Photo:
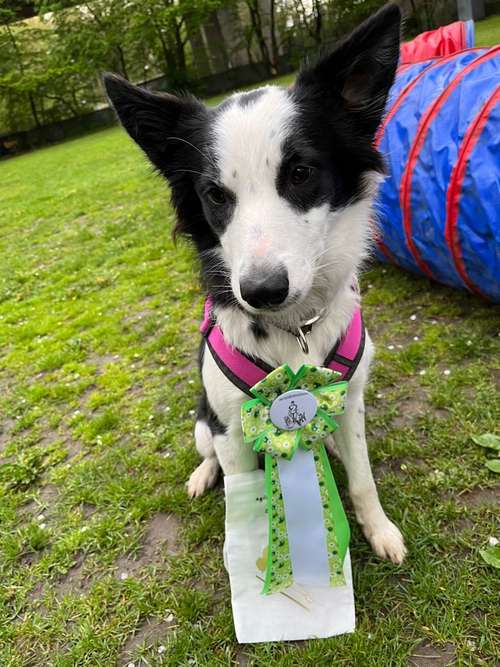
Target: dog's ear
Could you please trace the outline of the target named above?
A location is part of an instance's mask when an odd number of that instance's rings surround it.
[[[113,74],[104,74],[103,80],[108,97],[121,123],[130,136],[143,150],[155,166],[168,176],[170,166],[175,163],[178,152],[186,149],[189,140],[184,135],[188,135],[191,127],[196,125],[196,119],[202,117],[205,111],[204,106],[194,98],[183,98],[164,93],[156,93],[130,83],[121,77]]]
[[[389,90],[393,82],[399,57],[401,21],[401,11],[396,4],[390,3],[364,22],[353,32],[339,43],[332,52],[320,59],[315,65],[307,67],[300,72],[296,84],[297,91],[311,92],[315,89],[325,102],[329,100],[342,105],[348,112],[364,114],[368,131],[374,133],[381,119]]]

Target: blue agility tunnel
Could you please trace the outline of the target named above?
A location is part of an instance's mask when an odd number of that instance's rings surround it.
[[[464,288],[495,302],[500,302],[500,46],[489,48],[470,48],[447,56],[400,66],[390,97],[385,118],[376,139],[380,151],[385,155],[389,174],[380,187],[377,205],[380,234],[377,252],[380,258],[453,287]]]

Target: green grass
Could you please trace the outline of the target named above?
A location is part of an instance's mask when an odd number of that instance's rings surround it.
[[[494,475],[484,467],[485,451],[471,442],[471,437],[498,427],[498,318],[493,308],[478,300],[389,267],[374,266],[363,276],[364,316],[379,348],[367,397],[371,456],[384,506],[405,533],[410,556],[401,568],[376,559],[363,539],[347,500],[353,535],[351,545],[357,605],[357,631],[352,635],[320,641],[238,647],[232,627],[229,586],[222,561],[224,502],[221,487],[194,502],[188,501],[183,484],[199,461],[192,442],[193,416],[199,384],[196,368],[197,327],[202,305],[193,253],[185,244],[174,247],[170,235],[173,221],[166,188],[120,129],[112,129],[1,163],[0,280],[0,660],[2,667],[74,667],[124,665],[305,665],[381,666],[441,664],[446,656],[459,665],[494,665],[498,647],[498,578],[477,553],[498,529],[493,503],[498,497]],[[441,662],[426,663],[422,655],[440,656]],[[338,480],[345,485],[344,473],[335,465]]]
[[[477,46],[493,46],[500,43],[500,13],[489,17],[486,19],[475,23],[475,42]]]

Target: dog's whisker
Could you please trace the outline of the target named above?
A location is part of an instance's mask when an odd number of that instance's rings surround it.
[[[172,141],[170,140],[178,141],[182,142],[188,145],[194,149],[208,161],[215,169],[217,168],[213,158],[211,158],[196,146],[186,139],[179,137],[169,136],[171,137],[167,137],[167,141]]]
[[[202,176],[205,176],[206,174],[202,172],[190,169],[175,169],[177,170],[173,170],[172,173],[190,173]]]

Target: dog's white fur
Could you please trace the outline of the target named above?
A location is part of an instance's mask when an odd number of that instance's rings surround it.
[[[228,343],[248,354],[257,356],[272,366],[288,363],[295,371],[304,363],[321,365],[333,344],[347,328],[359,298],[353,287],[361,263],[365,257],[371,236],[371,200],[378,175],[365,174],[365,196],[358,202],[332,213],[326,204],[302,213],[293,208],[276,190],[277,170],[282,158],[281,147],[292,127],[295,110],[289,96],[280,88],[268,87],[260,96],[246,106],[230,105],[218,118],[213,131],[222,184],[235,193],[237,204],[232,218],[221,238],[221,255],[230,272],[232,291],[245,310],[219,306],[214,313]],[[345,414],[339,419],[341,426],[335,435],[335,445],[349,476],[349,488],[358,521],[376,553],[397,563],[402,562],[406,551],[399,529],[386,516],[379,501],[369,461],[365,436],[363,393],[373,352],[373,344],[367,335],[364,355],[350,383]],[[225,475],[254,470],[257,466],[256,454],[243,442],[240,419],[241,404],[247,397],[224,376],[206,348],[202,369],[202,378],[210,405],[227,430],[226,434],[213,436],[205,422],[198,422],[195,431],[196,447],[204,459],[187,483],[190,496],[198,496],[215,483],[219,463]],[[275,313],[264,313],[269,335],[258,340],[250,331],[251,316],[257,312],[242,299],[239,284],[250,271],[270,272],[280,264],[287,268],[290,286],[289,296],[284,308]],[[294,327],[326,306],[326,317],[313,328],[309,341],[310,352],[307,356],[301,352],[294,337],[273,325]]]

